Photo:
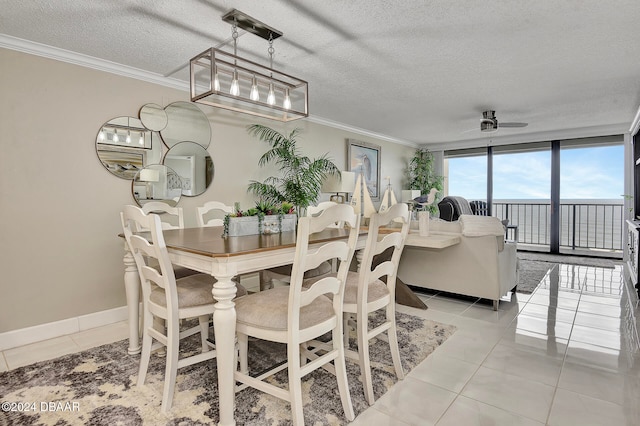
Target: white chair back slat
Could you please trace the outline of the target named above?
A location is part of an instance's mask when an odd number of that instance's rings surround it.
[[[305,272],[318,267],[322,263],[331,259],[337,259],[341,261],[345,260],[349,253],[347,240],[339,242],[335,241],[326,244],[311,253],[307,253],[307,255],[304,259],[304,264],[302,268]]]
[[[162,225],[162,230],[179,229],[184,228],[184,222],[183,209],[180,207],[173,207],[164,202],[156,201],[148,202],[143,205],[141,209],[145,214],[154,213],[159,215]],[[139,229],[139,231],[143,231],[145,229]]]
[[[311,302],[321,295],[330,294],[336,295],[340,290],[341,282],[337,277],[329,276],[331,277],[326,277],[316,282],[308,290],[301,292],[300,305],[302,307],[309,305]]]
[[[209,201],[202,206],[197,208],[197,212],[196,217],[198,226],[202,227],[223,226],[224,222],[224,216],[233,212],[233,207],[217,201]],[[211,218],[207,220],[206,217],[212,213],[213,212],[223,217],[220,218]]]

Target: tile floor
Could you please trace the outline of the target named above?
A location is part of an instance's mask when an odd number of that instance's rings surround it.
[[[532,295],[514,294],[502,300],[496,313],[487,302],[462,300],[439,294],[420,295],[429,307],[426,311],[400,306],[398,310],[459,327],[455,334],[372,406],[355,420],[354,425],[582,425],[640,425],[640,354],[636,320],[638,312],[637,296],[623,279],[622,268],[610,269],[568,265],[560,265],[548,274]],[[122,339],[127,337],[127,323],[116,324],[4,351],[0,357],[0,372],[6,370]]]

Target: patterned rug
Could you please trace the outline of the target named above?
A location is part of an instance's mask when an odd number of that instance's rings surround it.
[[[0,425],[167,425],[200,425],[216,423],[218,419],[217,386],[215,363],[204,362],[179,370],[172,409],[167,415],[160,412],[164,372],[164,353],[152,356],[145,387],[136,386],[139,357],[127,355],[128,340],[118,342],[24,367],[0,374],[0,401],[21,403],[10,408],[17,410],[0,413]],[[404,369],[408,372],[423,360],[455,331],[455,326],[446,325],[397,312],[398,335]],[[303,388],[305,423],[316,425],[341,425],[347,423],[342,410],[335,377],[321,368],[305,377]],[[236,419],[238,425],[291,425],[290,409],[288,403],[253,389],[246,389],[236,394]],[[379,398],[397,381],[386,342],[374,340],[371,345],[375,397]],[[279,344],[251,340],[249,351],[250,371],[259,373],[286,359],[286,346]],[[356,415],[367,409],[357,364],[347,360],[348,376],[353,404]],[[196,335],[181,342],[186,351],[199,351],[199,339]],[[275,381],[287,384],[286,370],[273,377]],[[355,335],[351,334],[351,344],[355,344]]]

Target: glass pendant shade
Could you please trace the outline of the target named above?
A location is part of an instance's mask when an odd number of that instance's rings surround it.
[[[216,91],[220,91],[220,83],[217,71],[217,69],[216,68],[214,79],[214,90]]]
[[[113,143],[114,142],[119,142],[119,137],[117,132],[118,131],[114,129]]]
[[[275,95],[273,87],[273,83],[270,83],[269,88],[269,90],[267,98],[267,103],[270,105],[275,105]]]
[[[234,71],[234,75],[230,88],[230,94],[234,96],[238,96],[240,91],[239,89],[239,85],[237,72]]]
[[[285,95],[283,103],[283,108],[287,110],[289,110],[291,107],[291,101],[288,89],[285,89]]]
[[[257,78],[256,80],[255,75],[252,79],[252,83],[250,95],[250,99],[253,101],[259,101],[260,95],[259,97],[259,92],[257,82]]]
[[[130,130],[129,132],[128,130],[126,138],[126,143],[130,144],[131,142]]]

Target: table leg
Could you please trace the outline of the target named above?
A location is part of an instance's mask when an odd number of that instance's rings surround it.
[[[138,271],[133,257],[125,241],[125,251],[123,261],[125,269],[124,274],[124,280],[127,303],[128,311],[129,333],[129,342],[128,353],[132,355],[141,353],[141,347],[139,337],[139,323],[140,319],[139,312],[139,301],[140,281]]]
[[[217,280],[212,291],[214,299],[217,300],[213,316],[213,321],[217,355],[218,392],[219,396],[219,426],[230,426],[235,425],[234,413],[235,407],[235,389],[234,372],[236,368],[235,359],[235,341],[236,317],[235,304],[233,300],[236,294],[236,284],[231,280],[235,274],[231,275],[214,275]]]

